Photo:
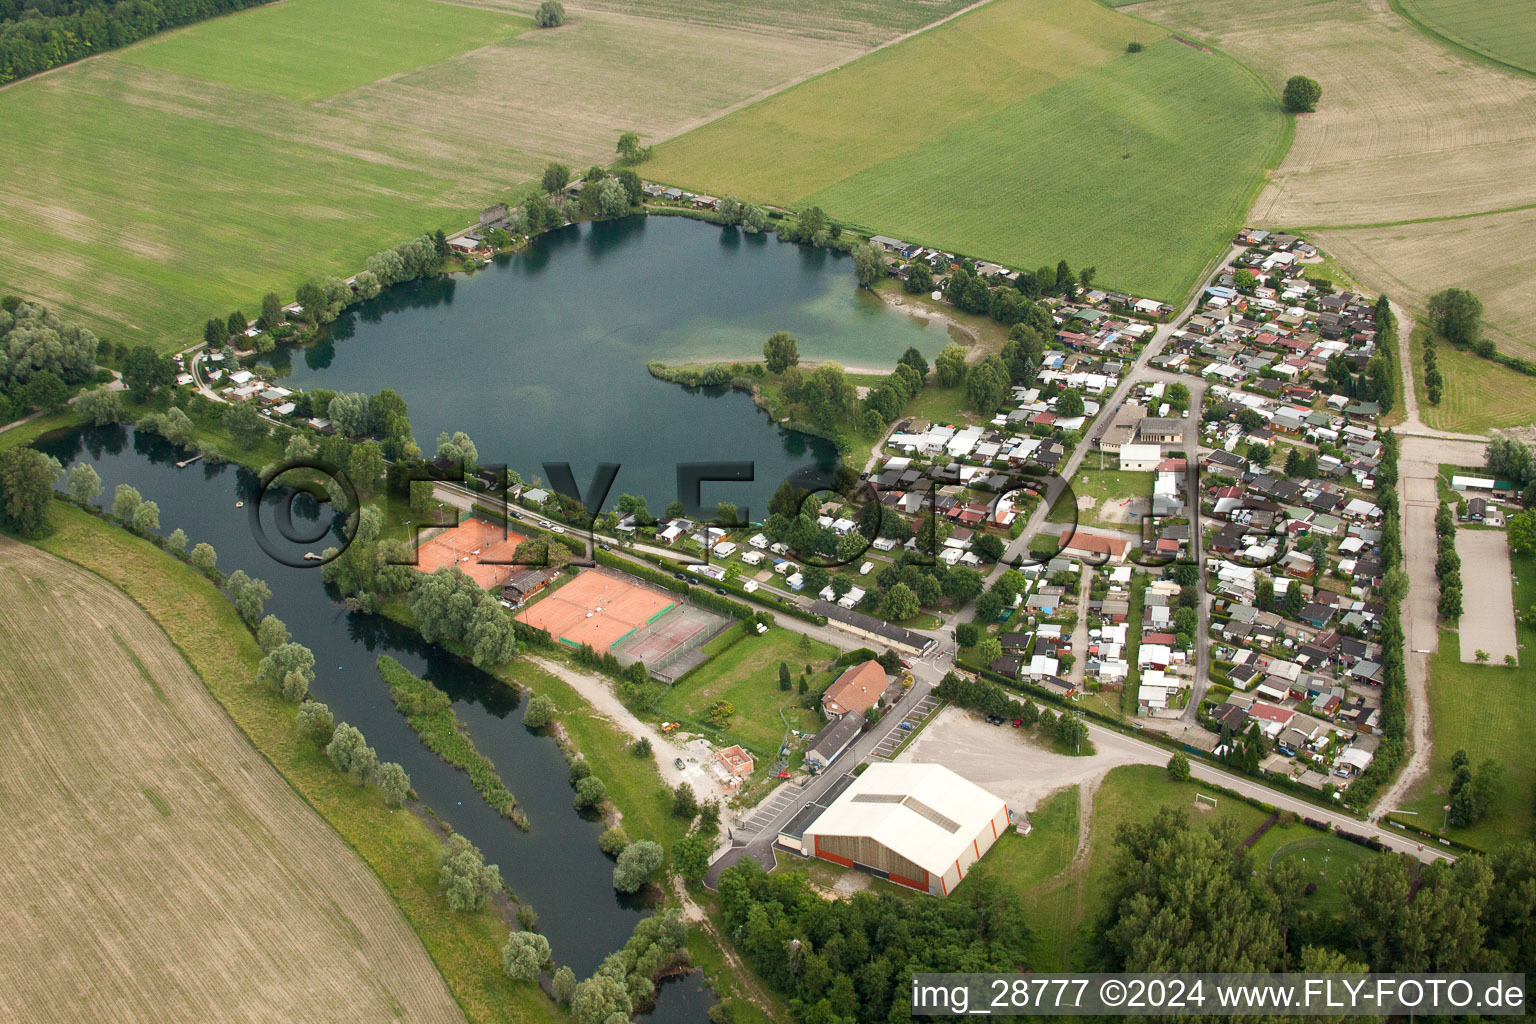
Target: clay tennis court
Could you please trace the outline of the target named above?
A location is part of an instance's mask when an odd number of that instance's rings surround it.
[[[675,606],[675,599],[656,591],[592,569],[582,571],[572,580],[519,614],[516,619],[534,627],[545,630],[558,640],[572,646],[588,645],[600,652],[605,652],[636,631],[645,627]]]
[[[512,562],[517,547],[526,538],[499,525],[476,518],[469,518],[460,524],[422,542],[417,551],[417,570],[429,574],[442,567],[455,565],[484,589],[496,589],[523,566],[508,564],[484,564],[488,562]]]

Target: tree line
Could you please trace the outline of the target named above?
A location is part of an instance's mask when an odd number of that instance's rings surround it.
[[[1337,883],[1344,903],[1341,911],[1306,901],[1312,887],[1302,862],[1292,857],[1269,867],[1258,861],[1228,818],[1197,827],[1185,812],[1165,807],[1148,821],[1123,824],[1115,834],[1116,860],[1109,878],[1103,910],[1092,929],[1091,969],[1120,972],[1282,971],[1385,972],[1529,971],[1536,962],[1536,845],[1526,841],[1491,857],[1467,854],[1455,863],[1421,864],[1407,856],[1382,853],[1343,871]]]
[[[1427,304],[1426,318],[1433,333],[1451,342],[1454,347],[1500,364],[1519,373],[1529,376],[1536,376],[1536,361],[1523,358],[1499,351],[1494,341],[1482,335],[1484,309],[1480,300],[1469,289],[1447,288],[1430,296]]]

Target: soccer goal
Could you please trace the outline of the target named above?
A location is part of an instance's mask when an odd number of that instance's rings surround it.
[[[1195,794],[1195,802],[1198,804],[1207,804],[1213,809],[1217,808],[1218,804],[1217,798],[1201,793]]]

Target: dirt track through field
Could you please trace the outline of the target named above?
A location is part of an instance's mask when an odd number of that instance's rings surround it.
[[[0,1020],[24,1022],[132,1022],[463,1021],[461,1013],[424,949],[371,872],[248,743],[157,625],[124,595],[93,575],[34,549],[0,538],[0,809],[8,821],[0,837]]]

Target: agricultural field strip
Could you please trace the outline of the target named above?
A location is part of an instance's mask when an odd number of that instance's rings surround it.
[[[705,5],[687,0],[584,0],[583,7],[624,12],[720,27],[739,28],[868,46],[917,30],[969,6],[976,0],[803,0],[713,0]]]
[[[661,146],[648,174],[683,187],[797,205],[820,203],[837,217],[917,241],[1019,265],[1047,256],[1097,264],[1102,279],[1129,290],[1166,297],[1181,297],[1199,275],[1201,258],[1237,225],[1262,180],[1261,153],[1278,162],[1285,131],[1271,96],[1239,66],[1187,46],[1159,43],[1165,31],[1080,0],[1029,4],[1000,0],[903,43],[784,92]],[[1227,137],[1247,140],[1223,148],[1231,160],[1194,164],[1200,178],[1175,191],[1146,176],[1193,148],[1218,123]],[[1170,105],[1160,99],[1193,73],[1205,77]],[[908,84],[936,74],[945,88],[913,92]],[[1130,37],[1148,47],[1140,56],[1123,54]],[[1179,194],[1190,198],[1183,208],[1166,208]],[[1023,126],[1060,125],[1050,131],[1020,131]],[[1053,211],[1047,224],[1035,219],[1041,209]],[[1136,228],[1142,217],[1158,231]],[[1029,46],[1043,37],[1050,47]]]
[[[1368,281],[1371,287],[1413,307],[1422,308],[1429,295],[1449,285],[1472,289],[1485,303],[1487,333],[1505,352],[1536,358],[1536,340],[1528,326],[1536,320],[1536,290],[1529,286],[1536,273],[1536,248],[1528,242],[1536,228],[1536,207],[1477,217],[1395,226],[1314,230],[1307,236]]]
[[[0,90],[0,110],[10,122],[48,124],[49,132],[17,133],[0,156],[0,273],[10,289],[39,299],[114,339],[182,347],[212,308],[254,307],[267,289],[288,292],[304,277],[353,274],[372,252],[435,226],[459,227],[490,201],[515,198],[549,158],[580,163],[610,159],[618,132],[633,128],[648,139],[662,139],[720,111],[855,53],[849,46],[704,27],[679,32],[673,22],[594,12],[560,31],[533,32],[395,74],[316,103],[197,78],[198,61],[188,56],[188,74],[138,64],[135,47]],[[328,71],[293,68],[282,89],[314,92],[331,79]],[[179,33],[195,40],[217,20]],[[248,27],[266,8],[242,14]]]
[[[1528,73],[1536,73],[1536,20],[1532,20],[1530,6],[1521,0],[1397,0],[1397,5],[1404,15],[1426,30],[1493,60]]]
[[[0,952],[0,1018],[21,1021],[76,1019],[263,1021],[307,1018],[324,1005],[329,1019],[459,1021],[463,1018],[431,961],[374,876],[247,742],[162,632],[128,598],[84,570],[5,539],[0,567],[0,657],[6,713],[0,717],[0,801],[16,824],[0,840]]]
[[[1350,267],[1362,285],[1421,308],[1428,295],[1446,286],[1474,287],[1486,304],[1490,334],[1503,349],[1526,356],[1536,355],[1536,343],[1522,327],[1536,317],[1536,294],[1527,286],[1536,263],[1528,239],[1536,193],[1536,77],[1510,72],[1456,51],[1412,26],[1390,8],[1388,0],[1324,0],[1306,5],[1236,6],[1217,0],[1151,0],[1130,9],[1137,16],[1207,42],[1254,67],[1278,90],[1288,75],[1302,71],[1322,83],[1324,98],[1317,112],[1297,118],[1295,143],[1255,206],[1252,219],[1261,226],[1336,225],[1309,229],[1306,235]],[[1486,215],[1469,221],[1444,219]]]
[[[1324,0],[1306,5],[1233,5],[1220,0],[1153,0],[1133,8],[1135,15],[1210,43],[1251,66],[1278,90],[1289,75],[1302,72],[1321,82],[1324,98],[1317,112],[1298,119],[1295,143],[1254,210],[1257,221],[1273,225],[1371,223],[1483,211],[1531,203],[1536,194],[1536,79],[1508,73],[1453,51],[1414,29],[1391,10],[1387,0]]]

